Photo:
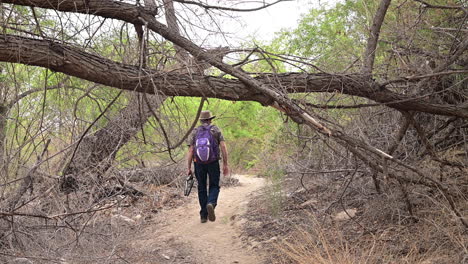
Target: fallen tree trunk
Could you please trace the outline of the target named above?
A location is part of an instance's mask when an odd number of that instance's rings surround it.
[[[230,79],[193,73],[189,74],[170,73],[160,72],[149,69],[142,69],[138,66],[127,65],[85,52],[80,49],[48,40],[42,40],[3,34],[0,38],[0,61],[10,62],[43,67],[75,77],[121,89],[152,94],[156,93],[167,96],[180,96],[209,97],[237,101],[256,101],[264,105],[269,105],[275,102],[272,98],[250,87],[238,79]],[[322,92],[338,93],[366,98],[399,110],[423,112],[440,115],[463,117],[468,118],[468,109],[457,105],[431,103],[426,96],[412,97],[399,94],[383,88],[379,88],[364,75],[360,74],[351,74],[341,75],[329,74],[286,73],[282,74],[262,74],[251,78],[273,91],[280,88],[285,88],[287,93],[301,93]]]

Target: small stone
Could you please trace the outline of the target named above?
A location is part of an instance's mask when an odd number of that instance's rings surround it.
[[[170,260],[170,257],[164,254],[161,255],[167,260]]]
[[[128,217],[121,215],[114,215],[112,218],[114,219],[123,221],[129,224],[134,224],[136,223],[135,220],[132,219]]]
[[[261,243],[256,241],[252,241],[254,242],[251,242],[250,250],[251,248],[251,250],[255,249],[260,248]]]
[[[357,213],[357,209],[353,208],[354,209],[348,209],[345,211],[340,212],[335,215],[333,219],[337,221],[341,221],[348,220],[354,217],[355,217],[356,213]]]
[[[141,216],[143,215],[139,214],[135,216],[134,219],[135,220],[137,221],[143,217]]]
[[[300,206],[301,208],[305,208],[309,206],[312,206],[318,203],[319,202],[315,199],[311,199],[307,201],[302,203]]]
[[[277,241],[279,239],[277,238],[279,237],[276,236],[272,237],[268,240],[265,242],[270,243]]]

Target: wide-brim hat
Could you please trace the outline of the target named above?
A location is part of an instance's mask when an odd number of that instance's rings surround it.
[[[210,120],[216,117],[217,116],[212,116],[210,111],[208,110],[204,110],[206,111],[202,111],[200,114],[200,115],[199,119],[202,120]]]

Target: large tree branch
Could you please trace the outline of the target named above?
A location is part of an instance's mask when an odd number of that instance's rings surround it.
[[[35,39],[8,35],[0,35],[0,61],[10,62],[43,67],[72,76],[109,86],[121,89],[148,93],[152,94],[156,93],[171,96],[186,96],[218,98],[237,101],[256,101],[268,106],[273,102],[270,98],[252,89],[239,80],[196,74],[186,74],[164,73],[145,69],[141,72],[138,66],[127,65],[103,58],[97,55],[87,53],[78,48],[64,45],[48,40]],[[463,117],[468,117],[468,109],[452,105],[434,104],[426,101],[425,97],[413,98],[398,94],[385,89],[377,89],[361,74],[341,75],[294,73],[287,73],[283,74],[263,74],[252,79],[274,90],[278,87],[286,88],[288,93],[325,92],[335,92],[369,99],[399,110],[424,112],[441,115]]]
[[[150,16],[154,16],[154,12],[149,11],[149,8],[142,7],[119,1],[105,0],[5,0],[1,3],[7,3],[26,6],[57,10],[58,11],[88,14],[114,19],[118,19],[133,24],[139,24],[143,25],[142,21],[139,18],[140,14],[145,13]]]
[[[257,101],[266,104],[267,98],[249,90],[237,80],[203,76],[198,74],[163,73],[147,69],[140,70],[139,66],[128,65],[103,58],[97,55],[85,52],[80,49],[47,40],[35,39],[9,35],[0,35],[0,61],[10,62],[42,67],[86,80],[121,89],[155,94],[155,92],[169,96],[183,96],[210,97],[233,100]],[[329,78],[324,78],[321,84],[326,85]]]
[[[180,34],[180,32],[175,11],[173,0],[164,0],[164,9],[168,28]],[[183,49],[175,45],[174,49],[176,50],[176,54],[177,58],[181,61],[185,61],[189,60],[189,54]]]
[[[383,23],[386,13],[390,4],[391,0],[382,0],[374,17],[372,26],[371,27],[366,50],[364,56],[364,62],[362,72],[370,76],[372,72],[373,67],[375,58],[375,54],[380,33],[381,27]]]

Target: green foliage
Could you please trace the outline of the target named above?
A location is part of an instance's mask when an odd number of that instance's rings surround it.
[[[221,130],[226,140],[228,148],[231,166],[246,169],[253,167],[259,162],[259,155],[270,140],[272,134],[276,131],[281,128],[281,118],[277,111],[271,108],[264,107],[255,102],[232,102],[224,100],[214,99],[209,99],[203,108],[209,110],[217,117],[213,121]],[[178,97],[171,100],[167,100],[164,105],[162,114],[166,116],[168,121],[164,125],[167,130],[171,130],[171,142],[178,142],[180,139],[190,127],[194,120],[200,102],[200,98],[182,97]],[[146,132],[154,137],[160,137],[160,133],[154,133],[154,127],[150,125],[154,120],[144,127]],[[186,144],[181,144],[182,151],[176,151],[181,159],[186,149]]]
[[[366,35],[364,31],[366,19],[369,19],[368,7],[369,1],[346,1],[343,3],[338,3],[334,8],[323,7],[312,10],[301,19],[297,28],[290,31],[284,31],[279,32],[271,44],[271,47],[275,48],[286,54],[295,54],[313,59],[315,64],[325,70],[334,72],[344,70],[352,61],[357,59],[356,54],[360,54],[364,47],[366,39]]]
[[[226,139],[231,140],[231,160],[234,165],[247,169],[253,167],[258,161],[258,155],[268,142],[272,134],[281,127],[281,121],[279,116],[273,108],[265,108],[258,103],[248,102],[232,102],[222,101],[213,109],[222,113],[219,120],[215,120],[217,124],[222,127],[225,134]]]
[[[278,32],[275,39],[269,44],[269,48],[279,53],[299,55],[311,59],[312,63],[321,69],[330,72],[351,71],[359,71],[373,18],[380,1],[366,0],[347,0],[338,3],[332,7],[325,6],[315,9],[304,15],[295,29]],[[453,47],[452,37],[442,38],[440,32],[433,28],[451,28],[458,23],[462,23],[454,27],[462,27],[464,22],[456,22],[457,18],[453,16],[453,10],[447,9],[422,8],[423,4],[413,1],[397,0],[392,2],[386,14],[384,23],[380,32],[379,41],[375,55],[375,75],[378,79],[381,74],[388,78],[395,78],[404,74],[413,75],[414,71],[423,70],[422,65],[426,59],[430,60],[437,56],[426,58],[427,54],[440,55],[448,54]],[[430,3],[434,5],[459,5],[459,1],[453,0],[448,1],[438,0]],[[407,51],[395,56],[404,47],[409,47],[416,52],[409,56]],[[411,68],[409,72],[405,73],[405,68]]]

